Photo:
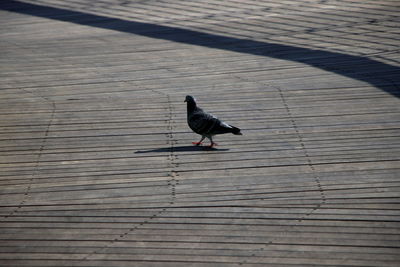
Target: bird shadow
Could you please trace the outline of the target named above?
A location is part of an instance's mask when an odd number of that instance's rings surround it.
[[[152,153],[160,153],[165,152],[163,153],[178,152],[188,152],[207,151],[220,151],[218,152],[225,151],[229,151],[229,149],[221,149],[213,147],[212,148],[205,146],[179,146],[175,147],[166,147],[148,150],[139,150],[135,152],[135,154]]]

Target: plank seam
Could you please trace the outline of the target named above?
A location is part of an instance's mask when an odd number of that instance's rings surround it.
[[[283,104],[288,117],[294,130],[298,140],[301,146],[301,150],[304,154],[307,161],[307,165],[310,169],[317,187],[320,194],[320,199],[318,203],[308,212],[298,219],[297,218],[297,224],[293,225],[296,226],[304,220],[323,206],[326,202],[326,198],[324,190],[321,184],[321,180],[316,170],[309,154],[306,147],[304,140],[297,124],[295,120],[292,112],[281,87],[274,85],[266,84],[265,82],[253,81],[253,80],[235,75],[231,76],[242,81],[251,82],[274,89],[279,93],[279,96]],[[258,253],[262,253],[269,245],[273,244],[274,239],[266,243],[261,247],[253,251],[250,257],[256,257]],[[248,259],[246,259],[238,263],[240,265],[246,264]]]
[[[6,219],[14,215],[24,206],[28,199],[29,195],[31,191],[34,180],[39,174],[39,168],[44,149],[46,145],[50,131],[50,127],[52,126],[56,113],[57,107],[54,101],[49,98],[24,89],[22,90],[42,99],[51,106],[51,115],[46,127],[37,156],[31,177],[26,188],[22,199],[18,205],[8,214],[3,217]]]
[[[170,145],[168,157],[169,165],[170,170],[168,174],[169,178],[167,184],[170,189],[170,199],[169,203],[160,210],[154,213],[146,219],[141,222],[135,226],[130,228],[115,238],[109,241],[103,246],[93,251],[82,258],[79,262],[90,260],[91,256],[97,255],[114,245],[116,242],[120,242],[130,234],[134,232],[144,225],[151,223],[151,221],[161,215],[174,205],[176,201],[176,187],[179,183],[179,172],[175,169],[179,166],[177,162],[178,157],[175,152],[175,145],[177,141],[174,138],[173,129],[174,131],[173,120],[173,108],[171,100],[170,95],[153,89],[149,89],[156,94],[160,94],[167,98],[168,108],[167,132],[165,135],[167,139],[167,144]]]

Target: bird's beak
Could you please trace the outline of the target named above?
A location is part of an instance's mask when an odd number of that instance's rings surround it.
[[[184,101],[185,102],[187,102],[186,98]]]

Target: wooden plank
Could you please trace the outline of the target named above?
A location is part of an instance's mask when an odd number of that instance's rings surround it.
[[[400,187],[399,178],[400,132],[398,88],[400,74],[398,46],[399,6],[395,1],[295,1],[174,1],[103,1],[99,3],[42,0],[38,1],[9,1],[1,7],[0,60],[0,265],[9,266],[272,266],[398,266],[400,262],[399,224]],[[187,128],[184,96],[193,94],[203,108],[242,129],[243,136],[224,135],[215,138],[219,145],[215,150],[190,145],[198,137]]]

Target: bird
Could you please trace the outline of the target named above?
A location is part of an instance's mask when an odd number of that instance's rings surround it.
[[[184,102],[188,103],[187,104],[187,122],[189,127],[196,133],[202,136],[199,142],[192,142],[192,144],[199,146],[205,138],[209,139],[211,143],[209,147],[212,148],[217,145],[213,140],[212,137],[219,134],[231,133],[235,135],[242,135],[241,130],[238,128],[222,121],[216,117],[197,106],[196,100],[192,95],[187,95]]]

